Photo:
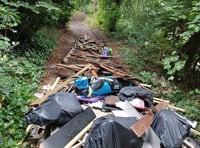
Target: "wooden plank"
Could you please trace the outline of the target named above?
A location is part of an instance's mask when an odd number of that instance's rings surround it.
[[[87,108],[87,109],[80,113],[71,120],[64,125],[56,132],[51,136],[46,139],[43,144],[44,148],[62,148],[69,142],[80,132],[96,117],[94,113],[90,107]]]
[[[131,128],[133,131],[137,136],[137,137],[141,137],[144,133],[151,125],[152,124],[154,115],[153,112],[150,111],[146,114],[140,119],[131,126]]]
[[[122,71],[110,66],[108,66],[108,63],[101,62],[100,67],[112,73],[113,73],[114,76],[118,76],[122,77],[126,78],[125,77],[131,80],[135,80],[139,82],[142,82],[140,79],[133,77]]]
[[[56,80],[51,87],[50,91],[51,89],[51,92],[54,88],[55,90],[55,88],[58,83],[60,79],[60,77],[57,77]]]
[[[141,117],[143,118],[140,119],[131,126],[132,131],[139,137],[141,137],[145,132],[151,125],[153,123],[154,113],[153,114],[152,110],[155,112],[158,111],[158,112],[163,109],[165,109],[168,105],[168,103],[166,102],[161,102],[154,107],[152,107],[152,109],[150,109],[148,113]]]
[[[190,131],[194,134],[198,136],[200,136],[200,131],[194,130],[196,129],[191,128]]]
[[[70,55],[77,49],[73,48],[67,53],[67,54],[64,58],[64,60],[63,61],[67,63],[68,62],[68,58],[72,56]]]
[[[75,65],[71,65],[61,64],[57,64],[56,66],[64,67],[70,69],[74,71],[78,71],[82,69],[82,68],[79,67]]]
[[[186,112],[186,110],[175,106],[170,104],[168,106],[169,108],[177,110],[177,111]],[[162,103],[160,101],[154,100],[152,100],[156,103]],[[164,100],[163,102],[165,102]],[[166,101],[166,103],[167,103],[167,102]]]

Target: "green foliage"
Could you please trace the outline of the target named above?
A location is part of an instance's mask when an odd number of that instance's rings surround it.
[[[189,12],[188,17],[188,21],[186,25],[187,25],[187,30],[186,30],[182,33],[180,35],[181,38],[183,43],[186,43],[194,33],[200,32],[200,24],[199,26],[200,22],[200,2],[193,1],[192,3],[192,7],[190,11]]]
[[[23,147],[17,144],[23,137],[25,133],[24,114],[28,108],[28,104],[33,98],[33,94],[36,90],[38,86],[40,77],[41,77],[44,71],[44,66],[52,49],[55,47],[55,37],[57,34],[54,29],[45,26],[61,26],[67,23],[70,14],[71,8],[68,8],[68,2],[53,1],[49,0],[41,1],[13,1],[1,0],[0,3],[0,74],[0,120],[1,118],[0,127],[0,147]],[[18,44],[20,40],[22,44]]]
[[[95,12],[94,11],[96,8],[95,9],[96,5],[96,0],[75,0],[71,3],[73,3],[74,7],[75,10],[73,11],[80,11],[85,13],[89,15],[93,15],[91,14]]]
[[[95,18],[96,18],[98,22],[98,26],[103,30],[106,32],[112,32],[116,30],[116,26],[117,20],[119,17],[119,7],[118,3],[114,0],[100,0],[99,2],[98,0],[97,7],[97,12],[95,14]]]
[[[18,48],[21,55],[24,56],[29,59],[29,60],[37,65],[41,65],[45,64],[45,63],[49,56],[49,54],[55,45],[55,38],[57,33],[55,32],[57,31],[52,28],[43,28],[34,33],[30,39],[25,40],[25,42],[20,46]],[[51,30],[51,34],[50,35],[49,30]]]
[[[156,0],[151,1],[149,0],[145,1],[137,0],[126,0],[120,1],[114,0],[110,1],[106,0],[101,0],[97,2],[97,5],[95,5],[96,0],[92,0],[87,2],[87,6],[90,2],[90,7],[97,6],[94,15],[98,21],[98,25],[100,27],[114,38],[120,40],[124,45],[137,47],[139,49],[136,51],[127,51],[124,53],[127,58],[131,56],[127,55],[127,52],[133,52],[133,55],[140,57],[140,61],[137,62],[138,58],[126,60],[134,69],[135,63],[141,63],[143,67],[147,67],[144,63],[148,63],[149,68],[148,71],[151,69],[163,67],[164,71],[160,69],[160,72],[166,72],[170,80],[174,80],[175,74],[177,78],[183,79],[184,75],[186,75],[185,69],[189,67],[195,67],[200,58],[199,54],[200,50],[195,48],[199,47],[199,43],[195,43],[195,37],[193,42],[198,45],[185,48],[184,49],[184,45],[196,34],[200,32],[200,11],[200,2],[195,0],[188,1],[186,0],[181,1],[175,0],[168,0],[164,1]],[[181,61],[175,59],[174,55],[168,51],[174,52],[172,51],[180,51],[181,55]],[[81,5],[85,2],[77,0],[77,4]],[[194,75],[197,75],[195,79],[198,79],[199,73]],[[194,49],[194,52],[189,51]],[[131,60],[133,63],[131,64]]]
[[[69,20],[72,13],[74,7],[72,2],[71,1],[67,1],[53,0],[53,2],[57,4],[57,5],[60,9],[61,10],[59,14],[59,19],[57,23],[57,26],[61,27],[65,27]]]
[[[131,57],[135,57],[136,53],[136,51],[131,51],[130,49],[126,48],[121,48],[120,51],[121,55],[123,55],[126,65],[130,66],[129,67],[130,70],[132,67],[132,71],[133,69],[138,67],[138,59],[137,58],[133,58]]]
[[[142,78],[142,81],[143,83],[153,85],[155,87],[159,85],[155,77],[153,77],[152,73],[148,71],[149,72],[145,71],[141,71],[140,74]]]
[[[0,79],[1,82],[0,87],[0,99],[1,97],[0,103],[2,104],[2,108],[0,110],[0,116],[1,120],[0,127],[0,132],[2,136],[2,147],[15,147],[17,142],[23,137],[25,128],[24,121],[24,114],[27,108],[27,104],[33,97],[31,93],[37,88],[39,74],[41,74],[42,73],[35,70],[39,68],[38,67],[32,64],[27,61],[20,60],[18,59],[16,60],[17,57],[5,57],[5,56],[1,58],[0,63],[1,68]],[[26,65],[26,67],[23,66]]]
[[[10,42],[12,41],[7,37],[3,36],[0,34],[0,54],[1,56],[5,54],[11,50],[9,49],[13,49],[18,43],[19,42],[13,42],[15,41]]]
[[[71,14],[72,9],[72,5],[71,3],[67,1],[63,1],[49,0],[41,1],[37,0],[33,2],[31,1],[27,1],[23,0],[19,1],[12,1],[8,2],[7,0],[1,0],[0,11],[1,11],[0,16],[1,23],[0,24],[0,28],[4,33],[6,37],[8,35],[11,39],[16,41],[20,40],[21,41],[28,38],[35,32],[44,26],[65,26]]]
[[[55,45],[55,38],[52,38],[54,33],[54,37],[56,33],[51,31],[54,29],[48,29],[42,28],[44,29],[39,30],[28,40],[24,44],[19,46],[18,52],[14,52],[10,50],[5,54],[0,56],[0,104],[3,106],[0,110],[0,117],[2,121],[0,124],[1,147],[22,147],[16,145],[23,137],[25,133],[24,114],[26,110],[27,112],[29,102],[33,99],[33,93],[37,90],[40,78],[44,71],[44,64],[46,63],[49,54]]]
[[[16,9],[12,9],[8,7],[4,7],[3,5],[0,5],[0,21],[1,19],[0,24],[0,30],[5,30],[5,36],[7,36],[7,29],[11,30],[11,31],[15,32],[17,31],[12,28],[15,27],[19,25],[20,23],[20,18],[19,14]]]
[[[174,0],[172,1],[167,1],[163,2],[163,8],[162,6],[160,10],[159,8],[159,14],[160,14],[158,18],[159,21],[158,26],[165,30],[166,33],[169,40],[170,40],[178,47],[183,45],[190,39],[193,34],[200,31],[200,24],[199,26],[200,20],[200,2],[196,1],[197,0],[187,1],[180,1]]]
[[[117,22],[116,29],[117,32],[114,34],[118,36],[118,37],[122,37],[125,39],[125,43],[131,45],[137,46],[139,47],[144,45],[144,43],[150,39],[151,34],[155,32],[155,29],[153,23],[156,14],[154,9],[151,9],[152,6],[153,8],[155,4],[156,6],[156,2],[149,1],[145,2],[137,0],[138,1],[132,0],[131,1],[131,2],[127,0],[123,0],[120,8],[119,11],[120,16]]]
[[[174,80],[175,73],[176,75],[179,71],[179,75],[177,76],[182,76],[180,75],[182,68],[183,70],[186,61],[185,60],[181,60],[180,57],[176,51],[173,51],[171,55],[169,57],[165,57],[163,60],[163,65],[165,70],[167,70],[167,73],[169,76],[168,80]]]

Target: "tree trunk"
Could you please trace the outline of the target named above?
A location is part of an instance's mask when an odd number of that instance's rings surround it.
[[[190,84],[190,85],[197,86],[192,82],[197,82],[199,78],[196,77],[194,72],[193,69],[194,62],[197,60],[195,59],[197,54],[198,54],[198,51],[200,47],[200,32],[196,32],[198,33],[195,33],[183,47],[182,50],[183,48],[183,53],[188,56],[188,60],[186,62],[184,69],[184,79],[187,85],[188,81]],[[191,87],[193,86],[188,86]]]

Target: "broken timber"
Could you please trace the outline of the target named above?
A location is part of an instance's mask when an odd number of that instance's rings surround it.
[[[67,68],[75,72],[80,69],[74,65],[78,64],[85,64],[90,63],[94,65],[96,73],[95,76],[99,75],[103,76],[106,75],[110,75],[121,78],[125,80],[129,80],[135,84],[136,85],[141,82],[143,82],[141,80],[131,76],[127,74],[126,68],[121,64],[119,64],[119,56],[102,55],[105,46],[102,42],[96,41],[89,36],[85,35],[79,38],[80,39],[75,40],[75,44],[64,58],[63,61],[65,63],[59,64],[56,65],[58,66]]]
[[[154,114],[153,111],[155,112],[159,112],[160,110],[165,109],[168,105],[168,103],[166,102],[161,102],[158,104],[153,108],[151,109],[153,110],[150,109],[147,114],[146,114],[131,126],[132,131],[136,134],[137,137],[141,137],[150,126],[151,128],[151,124],[153,123]]]

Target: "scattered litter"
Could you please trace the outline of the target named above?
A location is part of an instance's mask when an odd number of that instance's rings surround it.
[[[137,111],[126,99],[124,102],[117,102],[117,106],[122,107],[120,108],[124,110],[118,111],[112,111],[115,116],[128,117],[135,117],[137,120],[138,121],[142,118],[142,114]],[[146,139],[142,147],[143,148],[160,148],[160,140],[151,127],[149,127],[145,133],[146,133]]]
[[[102,52],[101,55],[102,56],[106,56],[104,57],[108,56],[112,56],[112,49],[108,47],[104,47]]]
[[[29,125],[30,127],[30,132],[29,130],[31,138],[33,139],[37,139],[38,140],[42,138],[43,138],[45,129],[45,126],[41,126],[34,124]]]
[[[38,98],[40,98],[44,96],[44,93],[41,93],[38,92],[34,93],[34,96]]]
[[[29,130],[22,142],[26,139],[29,133],[29,139],[38,139],[39,148],[76,148],[80,147],[89,148],[130,148],[134,147],[141,148],[158,148],[162,147],[171,148],[178,148],[182,145],[183,148],[194,148],[199,147],[197,140],[188,137],[190,131],[200,136],[200,133],[194,129],[197,124],[195,121],[191,121],[175,112],[169,109],[174,109],[183,112],[187,112],[184,109],[171,105],[169,101],[154,97],[154,92],[150,90],[152,85],[143,84],[141,80],[132,76],[128,75],[127,68],[120,63],[117,56],[113,54],[113,49],[104,44],[100,41],[96,41],[87,35],[85,35],[74,41],[74,46],[64,58],[61,64],[57,64],[50,67],[54,68],[58,67],[66,70],[62,73],[64,73],[66,80],[61,80],[64,78],[59,75],[55,81],[43,87],[43,92],[34,94],[38,99],[31,103],[31,109],[25,115],[26,123]]]
[[[94,103],[90,103],[89,106],[93,108],[95,108],[102,109],[103,103],[104,102],[98,101]]]

